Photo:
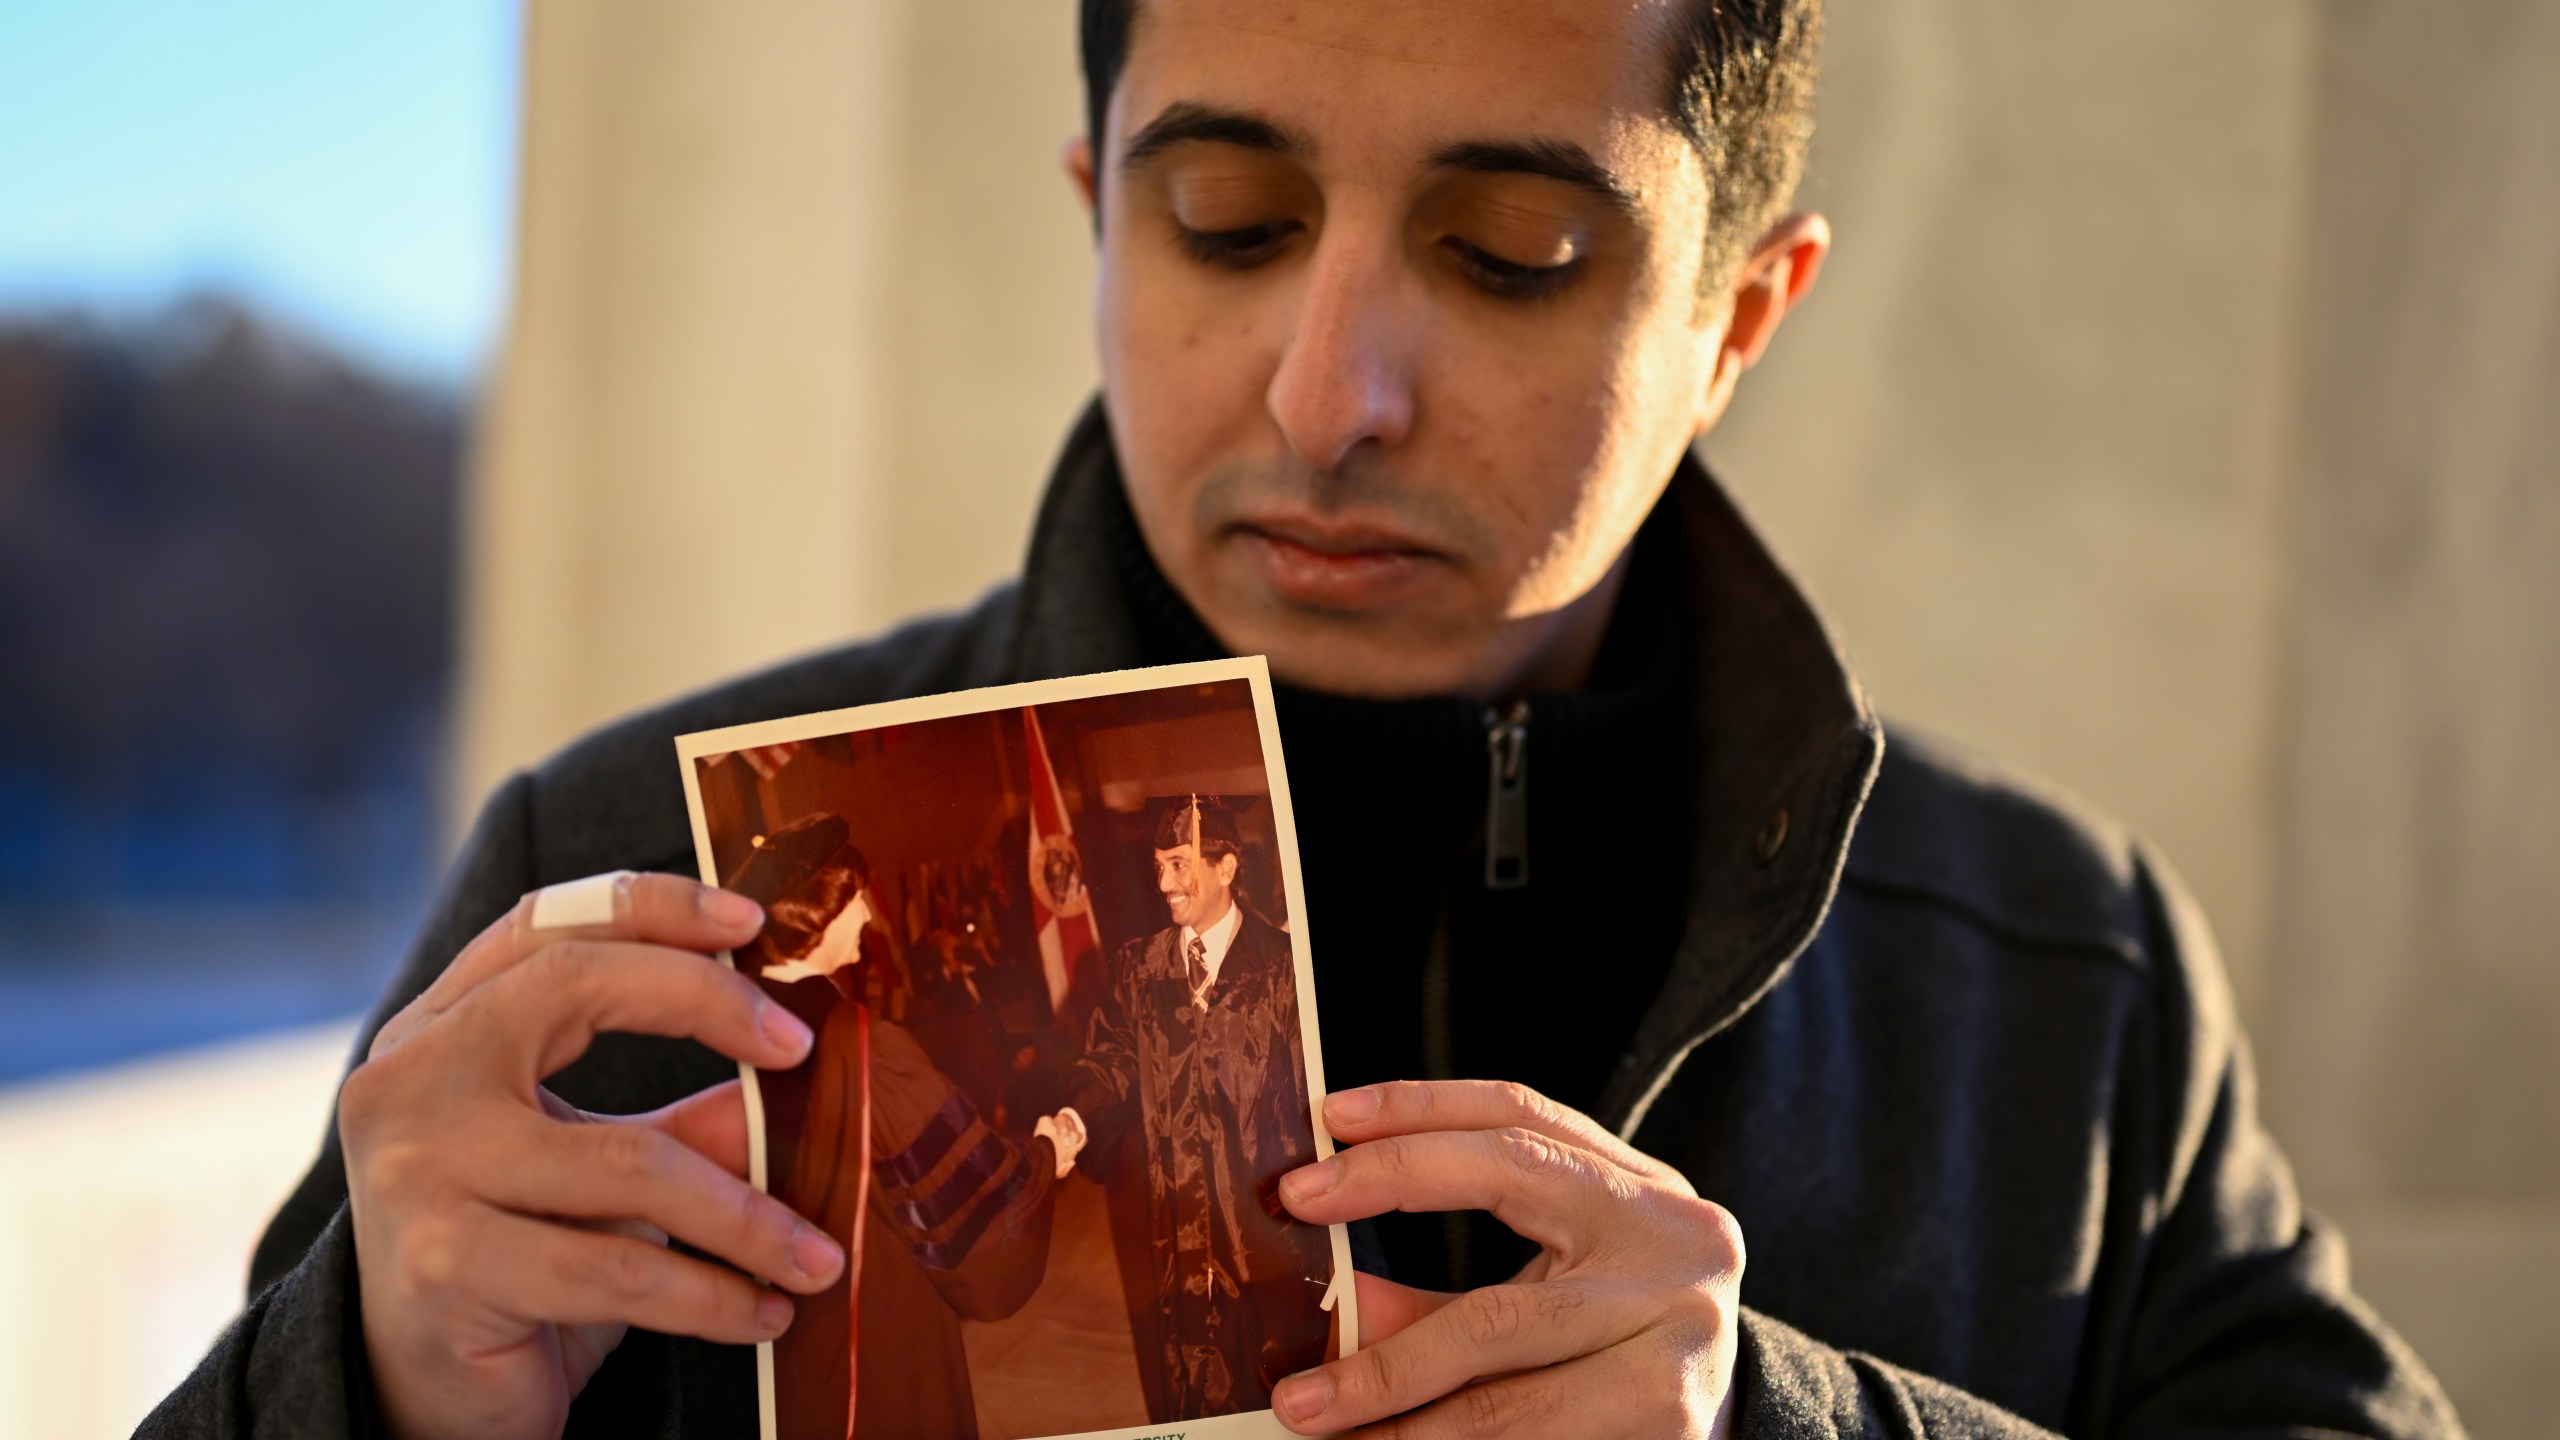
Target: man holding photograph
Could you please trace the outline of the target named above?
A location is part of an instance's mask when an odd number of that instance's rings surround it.
[[[600,732],[496,793],[341,1095],[336,1131],[259,1251],[251,1308],[146,1429],[159,1434],[736,1435],[753,1412],[751,1355],[841,1263],[798,1217],[747,1187],[732,1059],[786,1067],[807,1051],[807,1029],[705,958],[756,933],[755,906],[667,875],[633,878],[603,912],[544,905],[538,892],[603,870],[685,870],[692,851],[668,738],[727,724],[1009,681],[1259,652],[1278,676],[1330,1082],[1322,1120],[1349,1148],[1280,1187],[1300,1220],[1362,1222],[1361,1350],[1279,1384],[1278,1417],[1310,1435],[1391,1421],[1399,1436],[2457,1436],[2460,1427],[2424,1368],[2351,1292],[2337,1234],[2305,1211],[2256,1114],[2245,1045],[2204,923],[2159,860],[2119,831],[1973,761],[1882,727],[1829,634],[1693,453],[1823,266],[1827,223],[1789,207],[1809,128],[1819,0],[1298,0],[1081,0],[1089,118],[1066,163],[1096,227],[1102,399],[1072,433],[1041,507],[1023,576],[971,610],[713,690]]]

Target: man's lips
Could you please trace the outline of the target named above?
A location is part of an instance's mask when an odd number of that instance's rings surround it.
[[[1381,603],[1447,558],[1443,552],[1408,534],[1383,527],[1277,518],[1244,520],[1234,528],[1252,552],[1264,580],[1285,601],[1321,608],[1358,609]]]

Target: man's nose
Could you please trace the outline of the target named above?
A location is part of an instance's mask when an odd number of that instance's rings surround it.
[[[1338,470],[1365,441],[1390,449],[1405,439],[1414,419],[1414,399],[1397,237],[1346,226],[1327,231],[1319,240],[1298,295],[1292,328],[1267,391],[1266,406],[1295,454],[1320,473]]]

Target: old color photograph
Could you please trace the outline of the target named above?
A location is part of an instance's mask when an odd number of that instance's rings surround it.
[[[1292,823],[1263,662],[1252,658],[995,689],[706,732],[679,740],[702,875],[765,905],[764,932],[731,960],[818,1033],[812,1058],[792,1071],[747,1071],[756,1182],[835,1235],[852,1258],[846,1283],[800,1302],[792,1328],[758,1353],[767,1440],[996,1440],[1185,1428],[1195,1435],[1286,1434],[1269,1412],[1274,1383],[1357,1344],[1345,1236],[1289,1218],[1274,1193],[1280,1175],[1332,1152],[1311,1119],[1323,1085]]]

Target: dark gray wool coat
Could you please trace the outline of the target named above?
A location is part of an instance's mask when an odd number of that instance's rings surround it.
[[[1696,845],[1687,927],[1661,994],[1629,1043],[1600,1116],[1735,1213],[1749,1244],[1739,1367],[1741,1433],[1754,1437],[2091,1437],[2458,1436],[2458,1421],[2419,1362],[2350,1292],[2341,1240],[2299,1205],[2287,1166],[2257,1120],[2247,1056],[2218,960],[2197,911],[2155,858],[2106,822],[1925,743],[1884,733],[1825,628],[1699,464],[1690,462],[1663,501],[1681,516],[1695,602]],[[973,607],[687,698],[598,732],[495,792],[373,1025],[416,995],[464,943],[525,891],[618,866],[692,872],[692,847],[671,736],[701,729],[898,697],[1147,664],[1103,544],[1126,510],[1105,424],[1090,411],[1071,439],[1042,506],[1023,577]],[[258,1249],[248,1307],[142,1434],[324,1437],[373,1429],[341,1153],[334,1134]],[[755,1423],[752,1351],[634,1332],[576,1402],[569,1430],[595,1436],[751,1436]],[[611,1036],[553,1083],[573,1104],[608,1112],[652,1108],[735,1072],[692,1044]]]

